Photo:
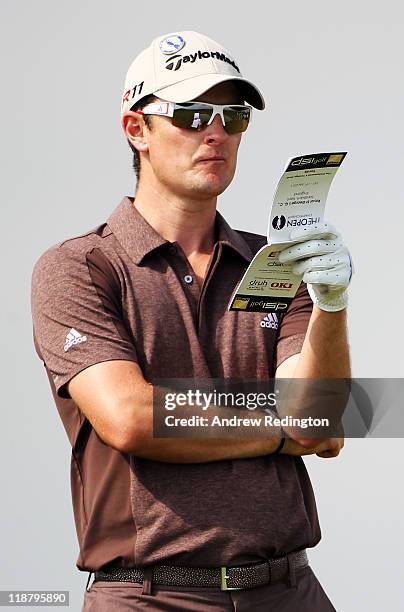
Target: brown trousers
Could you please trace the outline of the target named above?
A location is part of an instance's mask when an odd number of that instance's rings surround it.
[[[284,579],[257,588],[229,591],[222,591],[216,587],[194,587],[184,588],[152,585],[146,575],[143,585],[135,583],[98,581],[92,584],[85,594],[82,612],[129,612],[136,611],[159,612],[336,612],[311,568],[307,566]]]

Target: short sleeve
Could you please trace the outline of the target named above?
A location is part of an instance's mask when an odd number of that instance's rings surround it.
[[[87,252],[77,252],[62,244],[52,247],[43,253],[34,266],[31,285],[31,304],[34,342],[38,355],[43,361],[53,379],[58,397],[70,398],[65,386],[68,381],[81,371],[94,364],[105,361],[118,359],[138,361],[134,341],[123,320],[121,305],[121,294],[118,275],[101,249],[95,248]]]
[[[276,361],[275,359],[276,368],[289,357],[300,352],[303,344],[311,314],[312,314],[313,304],[309,294],[305,283],[301,283],[297,292],[286,312],[282,317],[280,324],[276,350]]]

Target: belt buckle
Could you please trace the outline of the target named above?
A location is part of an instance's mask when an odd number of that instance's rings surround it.
[[[229,587],[227,584],[227,579],[228,581],[229,577],[227,574],[227,567],[225,566],[221,566],[220,571],[221,569],[221,590],[225,591],[230,590],[243,590],[243,587]]]

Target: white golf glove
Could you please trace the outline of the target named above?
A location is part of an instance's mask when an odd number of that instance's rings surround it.
[[[353,266],[349,251],[343,242],[341,236],[336,228],[328,223],[324,222],[310,227],[301,227],[293,229],[290,233],[290,239],[298,243],[279,251],[279,261],[283,263],[293,263],[292,270],[294,274],[303,274],[303,282],[307,283],[308,291],[313,301],[320,309],[330,312],[335,312],[346,308],[348,301],[347,288],[350,282],[353,271]]]

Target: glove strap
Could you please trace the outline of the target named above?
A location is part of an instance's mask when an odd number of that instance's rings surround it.
[[[346,289],[344,289],[341,291],[329,291],[323,294],[318,294],[314,289],[312,284],[308,284],[307,287],[308,291],[313,302],[316,305],[322,310],[329,312],[336,312],[342,310],[346,308],[348,303],[348,293]]]

